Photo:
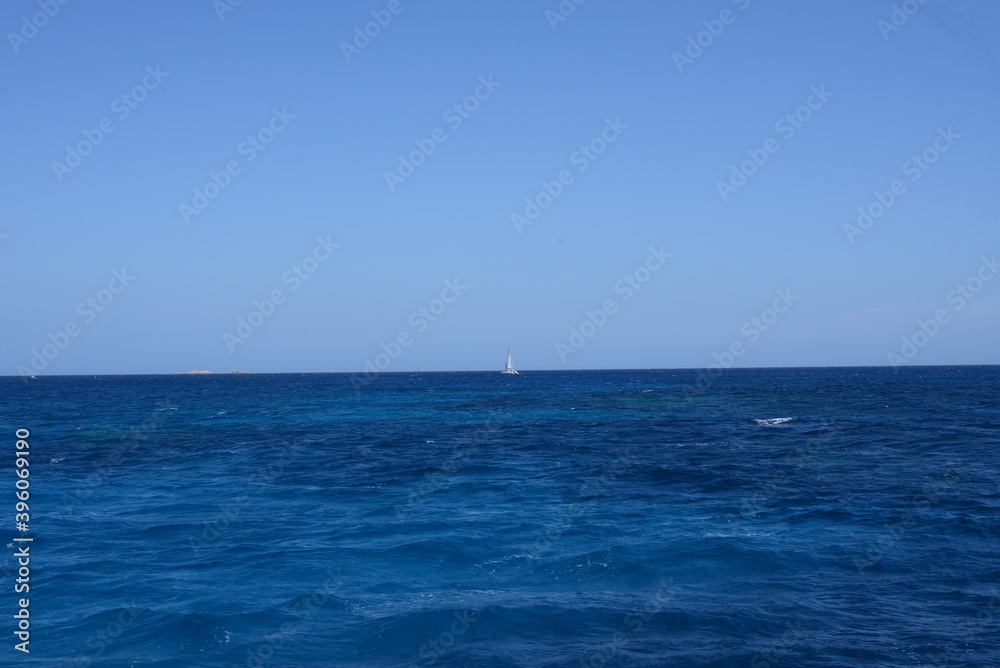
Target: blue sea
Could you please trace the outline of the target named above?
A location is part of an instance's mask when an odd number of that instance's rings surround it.
[[[612,371],[492,373],[193,375],[1,378],[1,416],[9,459],[1,479],[5,533],[0,561],[0,666],[402,667],[805,666],[1000,666],[1000,366],[955,367]],[[30,523],[26,533],[15,528],[15,432],[30,431]],[[15,649],[19,598],[30,598],[30,655]],[[15,593],[17,545],[30,544],[30,593]]]

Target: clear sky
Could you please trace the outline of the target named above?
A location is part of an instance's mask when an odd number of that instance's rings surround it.
[[[287,2],[186,0],[175,2],[9,0],[0,7],[3,207],[0,220],[0,274],[6,287],[0,351],[1,374],[158,373],[192,370],[361,371],[368,360],[390,371],[500,369],[509,346],[520,369],[705,367],[717,360],[735,366],[886,365],[894,353],[905,364],[1000,364],[1000,278],[990,259],[999,253],[1000,6],[986,0],[912,0],[897,4],[874,0],[830,2],[565,0]],[[879,215],[858,222],[859,207]]]

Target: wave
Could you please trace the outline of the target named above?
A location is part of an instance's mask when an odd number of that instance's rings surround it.
[[[792,421],[796,418],[790,417],[785,417],[783,418],[757,419],[754,420],[758,425],[769,426],[780,424]]]

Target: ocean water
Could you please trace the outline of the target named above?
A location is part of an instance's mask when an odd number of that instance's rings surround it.
[[[5,533],[0,561],[0,664],[7,666],[566,666],[999,666],[1000,649],[1000,366],[733,370],[713,375],[694,370],[389,374],[369,378],[331,374],[5,378],[0,383],[9,462],[1,479]],[[18,428],[30,430],[30,527],[25,534],[14,525],[14,443]],[[15,537],[31,537],[30,594],[15,594]],[[17,600],[30,596],[30,655],[14,650]]]

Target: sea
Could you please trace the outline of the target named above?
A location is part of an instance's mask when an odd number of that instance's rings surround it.
[[[560,371],[350,374],[54,376],[0,378],[0,417],[7,453],[0,480],[0,633],[2,666],[321,667],[675,667],[976,667],[1000,665],[1000,367],[996,366]]]

